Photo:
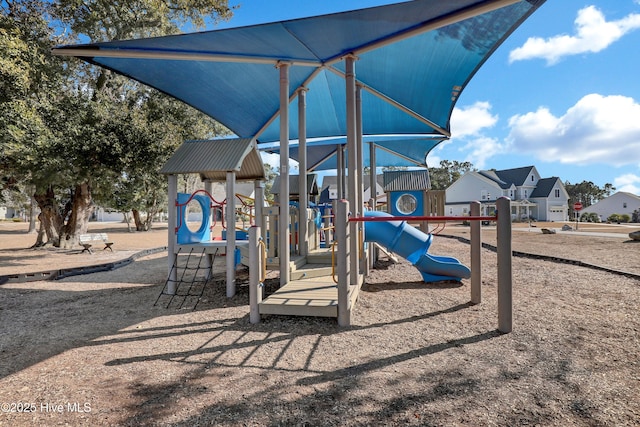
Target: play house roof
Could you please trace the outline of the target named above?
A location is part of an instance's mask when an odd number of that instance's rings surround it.
[[[307,194],[312,195],[319,195],[319,190],[317,182],[317,174],[307,174],[307,186],[306,190]],[[300,195],[299,182],[299,175],[289,175],[289,194],[293,196],[294,195]],[[271,194],[279,194],[280,190],[280,182],[281,176],[279,175],[275,177],[271,190]]]
[[[402,191],[409,191],[420,190],[425,191],[431,188],[430,182],[429,171],[427,170],[414,170],[410,171],[384,171],[383,178],[384,183],[383,186],[385,192]]]
[[[241,138],[256,138],[259,144],[280,141],[280,93],[278,64],[289,63],[290,140],[298,140],[298,92],[306,88],[307,138],[319,138],[347,135],[345,68],[344,58],[353,54],[356,58],[356,80],[361,89],[363,135],[419,134],[436,138],[420,144],[419,162],[437,144],[450,136],[450,116],[461,92],[481,66],[507,37],[542,4],[545,0],[414,0],[358,10],[259,25],[153,38],[95,43],[55,48],[53,54],[78,57],[146,84],[185,102],[220,122]]]
[[[199,174],[202,180],[225,181],[227,172],[235,172],[237,181],[250,180],[265,180],[264,166],[261,157],[256,147],[255,139],[249,138],[235,139],[197,140],[184,142],[161,169],[160,173],[168,175],[175,174],[186,174],[195,173]]]

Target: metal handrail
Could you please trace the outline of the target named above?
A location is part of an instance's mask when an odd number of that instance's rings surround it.
[[[261,249],[262,263],[262,277],[258,280],[260,281],[258,282],[263,284],[266,279],[267,271],[267,261],[266,248],[266,244],[263,238],[260,237],[258,241],[258,245],[259,245]]]
[[[365,217],[351,217],[347,220],[350,222],[376,222],[399,221],[497,221],[498,217],[497,215],[493,216],[397,216]]]
[[[337,245],[338,241],[337,240],[332,243],[331,248],[331,253],[332,275],[332,279],[334,283],[338,284],[338,281],[336,277],[335,266],[335,248]]]

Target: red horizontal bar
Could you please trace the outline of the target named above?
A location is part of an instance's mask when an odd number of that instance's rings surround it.
[[[374,222],[397,221],[497,221],[497,216],[469,216],[465,217],[453,216],[391,216],[389,217],[383,216],[381,217],[357,217],[349,218],[349,222]]]

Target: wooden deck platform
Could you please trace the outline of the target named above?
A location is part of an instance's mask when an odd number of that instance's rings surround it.
[[[259,306],[259,310],[260,314],[271,314],[305,316],[330,317],[337,317],[338,297],[337,286],[329,275],[315,278],[295,280],[290,282],[262,301]]]
[[[329,317],[338,317],[338,289],[331,276],[309,278],[291,281],[268,297],[259,304],[259,314],[270,314],[300,316]],[[357,298],[361,286],[351,285],[350,290],[350,306],[353,307]]]
[[[296,316],[329,317],[338,318],[338,291],[337,284],[333,281],[331,264],[332,258],[331,248],[323,248],[310,252],[306,257],[294,256],[290,257],[291,275],[291,281],[263,300],[258,306],[259,315],[268,314]],[[359,286],[351,285],[349,291],[349,306],[354,307],[362,282]],[[279,258],[267,258],[267,269],[279,268]]]

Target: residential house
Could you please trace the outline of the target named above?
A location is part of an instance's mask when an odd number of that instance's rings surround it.
[[[635,210],[640,209],[640,196],[627,192],[617,192],[612,195],[595,203],[591,206],[587,207],[580,211],[581,215],[585,213],[595,213],[600,216],[601,221],[605,221],[613,214],[627,214],[631,216]]]
[[[469,206],[472,201],[479,201],[482,205],[482,213],[491,215],[495,209],[495,199],[505,196],[512,200],[512,218],[518,220],[525,220],[529,218],[541,221],[568,221],[568,195],[559,177],[542,178],[534,166],[527,166],[513,169],[473,171],[466,173],[449,187],[446,191],[446,215],[463,216],[469,214]]]

